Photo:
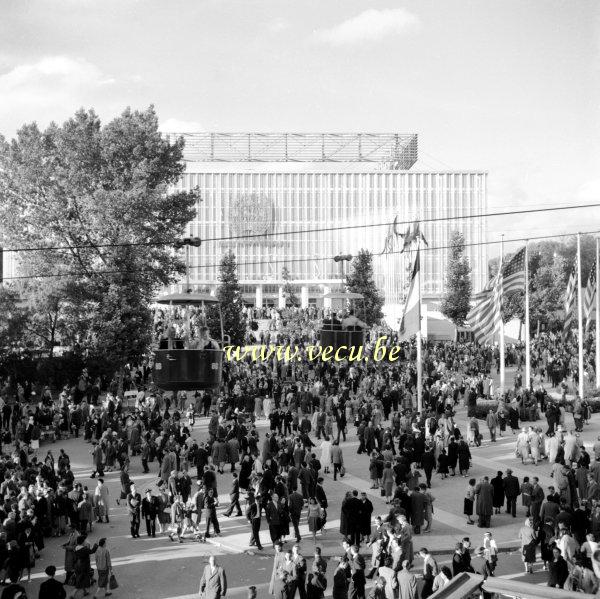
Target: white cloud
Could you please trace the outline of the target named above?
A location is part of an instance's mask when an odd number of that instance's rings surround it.
[[[373,9],[367,10],[330,28],[317,30],[314,35],[318,41],[335,46],[345,45],[371,41],[377,41],[390,36],[403,34],[415,29],[420,24],[417,16],[403,8],[377,10]]]
[[[580,201],[591,202],[600,202],[600,179],[593,179],[586,182],[579,187],[578,191],[577,196]]]
[[[76,110],[94,97],[103,90],[109,90],[116,79],[105,76],[97,66],[85,60],[62,56],[47,56],[33,63],[21,64],[0,75],[0,132],[11,135],[21,124],[35,120],[44,126],[51,120],[61,120],[67,118]]]
[[[272,33],[280,33],[290,28],[290,22],[282,18],[277,18],[267,23],[267,29]]]
[[[159,131],[166,133],[191,133],[204,132],[205,130],[201,124],[195,121],[185,121],[173,118],[171,118],[164,121],[159,124]]]

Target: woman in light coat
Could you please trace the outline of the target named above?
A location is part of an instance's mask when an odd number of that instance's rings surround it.
[[[331,449],[332,445],[329,437],[325,436],[320,446],[321,452],[320,461],[324,468],[324,473],[330,473],[329,466],[331,462]]]

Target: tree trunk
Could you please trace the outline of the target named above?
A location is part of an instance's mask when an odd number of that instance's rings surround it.
[[[121,366],[118,372],[117,383],[117,397],[123,399],[124,395],[123,387],[124,381],[124,368],[125,367]]]

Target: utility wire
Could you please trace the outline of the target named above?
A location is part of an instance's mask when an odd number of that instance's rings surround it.
[[[279,236],[361,229],[394,225],[394,220],[388,222],[339,226],[320,228],[285,231],[269,232],[257,234],[217,237],[202,239],[202,243],[274,237]],[[595,208],[600,207],[600,203],[580,204],[569,206],[554,206],[543,208],[535,208],[509,211],[505,212],[493,212],[478,214],[424,218],[419,220],[420,223],[454,221],[480,218],[510,216],[544,212],[551,212],[575,209]],[[117,247],[136,247],[163,246],[172,245],[172,242],[126,242],[122,243],[98,244],[76,244],[68,246],[47,246],[16,248],[7,248],[3,250],[7,253],[83,249],[93,249]],[[409,225],[419,219],[412,219],[403,221],[396,221],[396,225]]]
[[[286,264],[302,262],[316,262],[333,261],[333,256],[329,257],[295,258],[276,260],[268,260],[237,263],[237,267],[270,264]],[[45,278],[52,278],[72,276],[89,276],[89,273],[81,272],[54,273],[35,275],[21,275],[9,277],[4,277],[4,281],[13,280],[17,280]],[[578,231],[570,233],[526,237],[510,239],[505,239],[504,243],[511,243],[533,241],[569,237],[582,232]],[[109,274],[138,274],[155,272],[155,269],[139,269],[137,270],[110,270],[94,271],[90,274],[106,275]],[[463,247],[476,247],[500,244],[503,240],[496,240],[481,242],[465,243]],[[421,252],[432,251],[437,251],[451,248],[453,246],[445,245],[446,246],[424,247],[419,248]],[[390,255],[403,253],[403,249],[382,254],[372,254],[373,258],[378,258]],[[190,265],[190,269],[212,268],[220,266],[217,264],[212,264],[208,265]],[[585,234],[593,234],[600,233],[600,230],[583,232]]]

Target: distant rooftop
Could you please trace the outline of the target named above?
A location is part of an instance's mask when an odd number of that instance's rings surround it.
[[[171,141],[178,137],[183,137],[185,141],[184,158],[191,162],[326,162],[356,163],[365,162],[386,164],[389,169],[405,170],[411,168],[418,159],[418,143],[416,134],[380,133],[185,133],[165,133],[165,137]]]

